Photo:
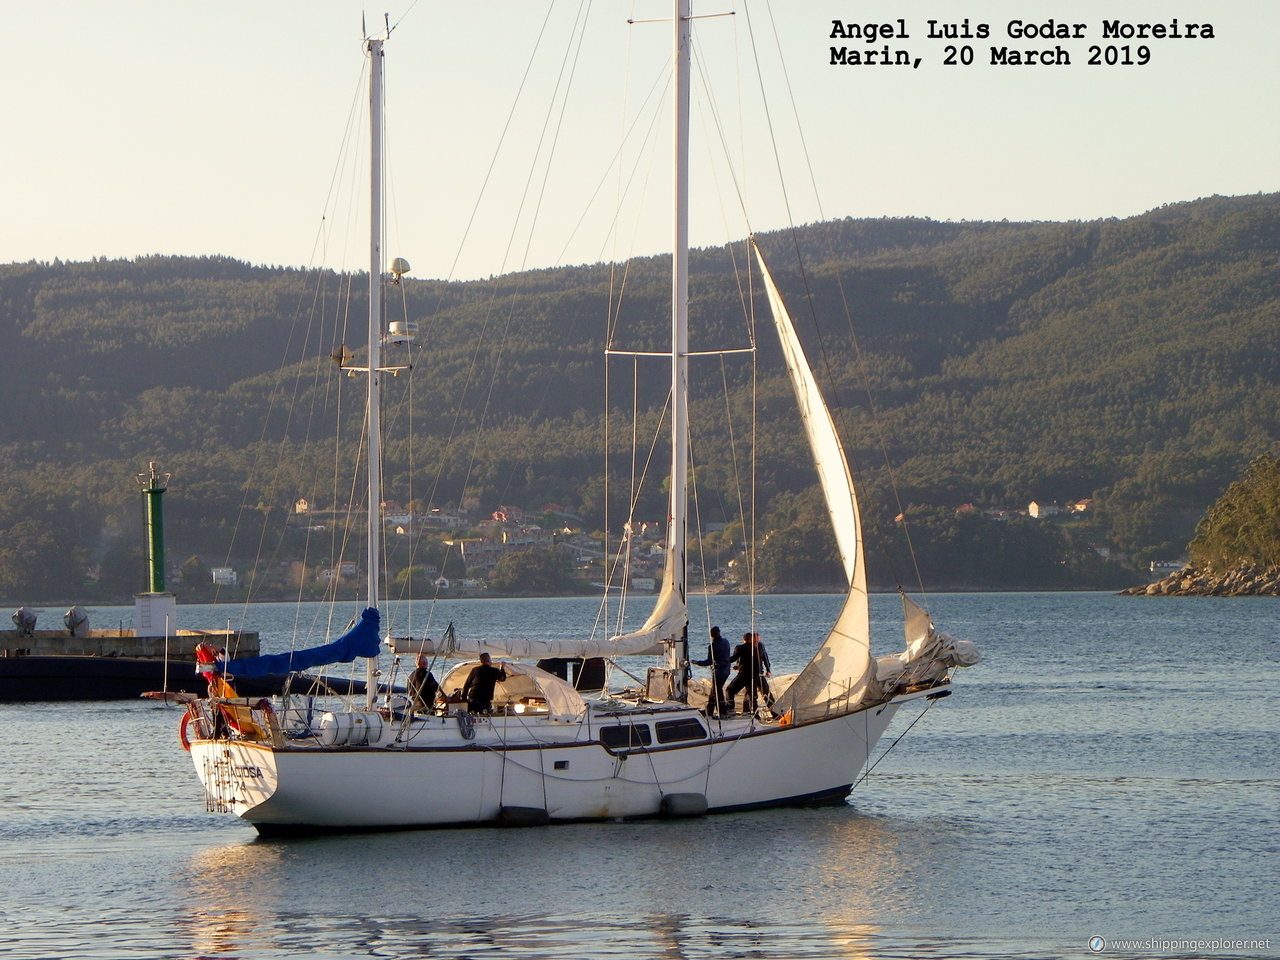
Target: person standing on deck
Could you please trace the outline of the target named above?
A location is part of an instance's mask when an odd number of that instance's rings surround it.
[[[730,660],[737,665],[738,674],[730,684],[726,691],[726,697],[731,709],[738,691],[747,690],[744,698],[744,712],[753,713],[757,708],[759,691],[764,690],[767,701],[770,697],[766,676],[771,674],[771,668],[767,655],[756,634],[744,633],[742,641],[734,650]]]
[[[761,668],[757,681],[758,691],[763,694],[766,707],[772,704],[774,700],[768,681],[772,676],[770,658],[761,640],[759,633],[752,633],[752,643],[756,653],[756,659]]]
[[[712,626],[710,633],[710,641],[707,660],[693,661],[695,665],[713,667],[712,689],[707,708],[709,714],[716,715],[728,712],[724,689],[724,685],[731,672],[731,655],[729,642],[722,636],[719,626]]]
[[[487,713],[491,711],[494,692],[497,683],[507,679],[507,673],[501,665],[496,667],[491,664],[490,653],[480,653],[480,662],[469,674],[462,690],[462,696],[467,702],[469,711],[473,713]]]

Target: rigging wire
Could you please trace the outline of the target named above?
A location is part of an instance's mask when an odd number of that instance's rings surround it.
[[[606,623],[606,631],[619,636],[622,632],[622,612],[617,613],[617,628],[610,631],[609,585],[613,570],[610,564],[610,530],[612,481],[609,467],[612,433],[611,381],[612,369],[607,351],[612,347],[629,269],[629,260],[623,264],[622,276],[618,276],[618,237],[617,226],[623,189],[622,182],[622,165],[615,164],[616,178],[614,187],[613,222],[604,243],[613,243],[613,254],[610,258],[608,297],[606,302],[602,368],[603,410],[602,436],[604,455],[602,486],[602,505],[603,529],[601,538],[602,552],[601,562],[603,587],[597,621]],[[626,66],[623,76],[628,79],[623,88],[622,109],[619,113],[619,142],[625,142],[625,118],[631,90],[630,83],[632,56],[632,46],[629,41],[626,45]],[[620,609],[625,603],[625,593],[619,600]],[[635,10],[635,0],[631,1],[631,12]],[[614,665],[608,661],[610,674]],[[635,362],[637,358],[633,358],[633,383]],[[615,313],[615,291],[617,305]]]
[[[492,178],[497,162],[512,126],[513,120],[542,45],[554,4],[548,7],[531,54],[494,151],[446,279],[454,275]],[[434,479],[430,485],[429,500],[433,502],[442,483],[450,460],[448,453],[461,432],[466,399],[480,371],[480,363],[486,346],[489,342],[488,332],[492,317],[486,312],[483,326],[475,342],[459,393],[451,427],[441,441],[441,450]],[[478,427],[482,427],[487,418],[497,371],[503,348],[499,346],[485,404],[479,418]],[[474,444],[462,481],[463,493],[471,487],[471,477],[477,462],[476,453],[477,448]],[[448,282],[441,284],[434,314],[439,314],[448,291]],[[493,295],[496,300],[498,293],[498,285],[496,277],[493,282]],[[451,546],[443,558],[446,566],[453,551]],[[476,430],[476,444],[480,438],[480,429]],[[510,319],[509,315],[505,327],[509,332]],[[513,294],[511,310],[515,306]]]
[[[760,94],[786,212],[788,227],[804,291],[804,300],[809,310],[811,322],[818,333],[817,342],[824,370],[832,390],[836,390],[838,382],[832,373],[830,357],[821,334],[821,326],[816,313],[809,273],[805,266],[790,201],[782,176],[782,162],[778,147],[778,139],[766,93],[761,82]],[[881,421],[871,388],[869,369],[852,321],[852,313],[839,271],[836,271],[836,279],[857,365],[867,394],[872,423],[876,425],[876,442],[882,454],[903,527],[906,533],[906,519],[886,439],[879,425]],[[792,110],[797,120],[797,133],[818,204],[819,216],[823,216],[812,163],[803,131],[798,122],[799,114],[785,60],[781,55],[781,46],[769,0],[764,0]],[[746,20],[759,79],[763,76],[750,11],[746,7]],[[906,542],[920,592],[925,593],[918,560],[908,533]],[[896,565],[891,551],[886,551],[886,561],[893,569]],[[878,532],[881,528],[878,518],[873,513],[871,524]],[[840,403],[836,408],[842,415],[847,406]],[[850,471],[857,472],[851,463]]]
[[[305,363],[295,366],[291,399],[286,400],[286,385],[283,380],[268,394],[268,410],[259,434],[259,442],[254,447],[254,457],[246,475],[241,504],[229,541],[225,564],[231,566],[231,552],[238,538],[244,518],[250,509],[249,499],[256,491],[260,496],[263,490],[274,490],[280,485],[279,466],[283,458],[278,456],[267,462],[268,438],[274,411],[284,407],[285,419],[278,446],[281,451],[290,443],[291,426],[308,367]],[[281,356],[280,370],[288,369],[295,346],[295,334],[302,320],[301,355],[307,355],[315,329],[312,322],[318,313],[323,318],[324,264],[327,254],[327,242],[331,221],[327,215],[322,214],[313,243],[310,261],[316,272],[316,283],[312,293],[311,311],[304,313],[302,306],[303,293],[299,294]],[[323,209],[329,211],[348,153],[359,114],[360,92],[363,86],[364,70],[363,64],[350,105],[342,139],[343,146],[335,163]],[[248,607],[252,603],[264,566],[269,566],[266,544],[270,525],[264,522],[257,541],[254,564],[247,581],[241,621],[248,620]],[[318,397],[313,385],[311,406],[304,437],[310,437],[310,425],[314,422]],[[270,558],[277,557],[282,545],[278,538]],[[295,628],[291,643],[296,647],[299,631]],[[319,376],[319,368],[311,366],[312,376]]]
[[[560,109],[553,127],[542,178],[535,202],[525,247],[521,260],[521,270],[527,265],[531,245],[545,196],[553,160],[559,141],[569,100],[569,93],[581,53],[586,33],[586,17],[584,13],[589,10],[587,0],[581,0],[574,28],[577,38],[570,62],[567,53],[562,66],[562,76],[567,63],[568,75],[565,79],[565,92],[560,101]],[[560,78],[558,75],[556,85],[557,94],[560,87]]]
[[[648,115],[649,121],[640,142],[641,147],[653,140],[658,121],[662,117],[663,96],[670,87],[670,78],[658,75],[629,126],[621,136],[619,144],[591,194],[585,202],[581,213],[568,234],[557,259],[563,260],[571,243],[590,211],[611,171],[617,171],[618,180],[611,227],[601,244],[599,257],[604,257],[604,248],[612,242],[616,251],[610,259],[615,263],[619,260],[616,249],[620,226],[620,215],[624,200],[634,184],[641,183],[641,194],[645,194],[650,172],[642,179],[637,176],[638,167],[650,152],[638,149],[629,176],[625,177],[626,189],[620,187],[623,180],[623,154],[628,140],[636,133],[642,116]],[[633,235],[630,249],[634,252],[635,240]],[[653,163],[651,158],[650,171]]]
[[[479,444],[483,438],[483,428],[488,419],[506,345],[512,335],[512,321],[516,307],[516,291],[512,290],[508,300],[506,316],[502,321],[496,349],[491,350],[493,365],[477,419],[475,434],[463,479],[463,491],[471,487],[471,478],[478,463]],[[584,1],[579,6],[578,19],[571,35],[577,36],[576,47],[572,38],[562,57],[560,75],[557,79],[552,105],[544,119],[542,136],[533,155],[525,181],[524,196],[519,205],[515,219],[518,224],[529,197],[543,146],[550,132],[552,153],[558,136],[559,124],[552,125],[551,121],[555,98],[561,96],[562,81],[568,65],[571,61],[571,50],[581,51],[582,33],[585,29],[582,11],[587,9]],[[451,445],[461,423],[465,399],[480,370],[479,363],[484,345],[489,343],[488,330],[494,318],[487,313],[480,336],[477,340],[455,413],[453,427],[450,431],[447,446]],[[508,117],[506,126],[489,170],[491,174],[499,152],[504,141],[526,80],[530,73],[535,58],[531,57],[511,112]],[[501,272],[505,271],[516,237],[516,231],[512,230],[504,253]],[[530,241],[537,222],[541,201],[540,196],[534,207],[533,220],[530,226]],[[436,483],[433,488],[437,488],[446,466],[446,457],[441,456]],[[499,285],[496,277],[493,281],[493,301],[497,300],[499,293]],[[472,221],[468,223],[468,233],[479,205],[479,199],[472,215]],[[549,382],[544,393],[544,398],[550,390]],[[559,115],[563,121],[563,104]],[[574,53],[572,62],[576,63],[576,53]],[[545,192],[545,175],[542,188]],[[486,174],[486,185],[490,174]],[[543,30],[547,24],[544,19]],[[540,31],[539,46],[542,35]]]
[[[920,713],[895,739],[874,762],[865,767],[862,774],[849,790],[855,789],[864,782],[875,768],[897,745],[924,716],[937,700],[931,698],[926,700],[924,708]]]

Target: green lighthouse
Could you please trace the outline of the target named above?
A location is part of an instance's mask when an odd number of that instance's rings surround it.
[[[165,563],[162,497],[166,490],[170,474],[158,474],[156,462],[149,462],[149,474],[140,474],[138,478],[143,490],[147,543],[148,593],[165,593]]]
[[[148,463],[148,472],[137,475],[143,493],[147,549],[147,592],[135,594],[135,631],[140,635],[168,635],[176,631],[176,596],[166,591],[164,538],[162,497],[166,490],[171,475],[158,473],[156,461]]]

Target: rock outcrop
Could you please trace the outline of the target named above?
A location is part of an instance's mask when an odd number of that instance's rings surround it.
[[[1148,585],[1131,587],[1121,592],[1121,596],[1280,596],[1280,566],[1263,567],[1252,563],[1242,563],[1228,570],[1220,572],[1211,569],[1188,566]]]

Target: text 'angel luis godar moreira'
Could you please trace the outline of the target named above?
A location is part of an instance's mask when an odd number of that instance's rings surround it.
[[[1163,24],[1104,19],[1096,24],[1073,22],[1051,18],[1040,21],[1013,19],[994,29],[992,24],[964,18],[958,21],[926,20],[913,36],[926,41],[1012,40],[1013,44],[989,45],[987,52],[987,65],[1072,65],[1072,50],[1058,41],[1097,40],[1085,50],[1074,51],[1085,58],[1082,62],[1092,66],[1145,65],[1153,58],[1149,45],[1112,44],[1106,41],[1207,40],[1215,38],[1213,24],[1172,20]],[[891,45],[888,41],[913,39],[905,18],[882,22],[862,23],[832,20],[828,39],[859,40],[864,46],[830,46],[830,65],[880,66],[906,66],[917,70],[926,60],[904,47]],[[949,66],[971,66],[978,58],[973,45],[952,43],[938,48],[941,64]],[[1044,41],[1053,41],[1053,46],[1044,46]]]

